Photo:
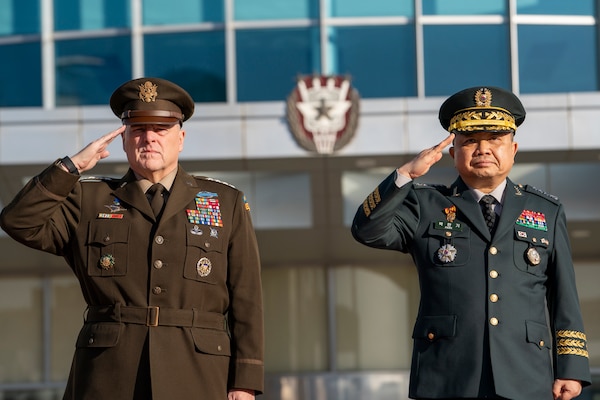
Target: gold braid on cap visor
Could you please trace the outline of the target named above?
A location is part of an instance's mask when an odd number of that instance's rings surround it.
[[[450,124],[447,130],[450,132],[459,131],[459,132],[466,131],[509,131],[514,132],[517,128],[514,117],[508,112],[501,108],[488,107],[484,108],[478,107],[464,109],[454,115],[450,121]]]

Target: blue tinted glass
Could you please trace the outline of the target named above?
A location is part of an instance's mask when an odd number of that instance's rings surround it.
[[[318,18],[319,14],[319,0],[234,0],[234,19],[239,20],[291,19],[308,18]]]
[[[131,58],[130,36],[116,36],[105,38],[57,41],[55,46],[56,54],[56,104],[60,106],[71,105],[102,105],[108,103],[111,93],[118,85],[131,78]]]
[[[563,0],[517,0],[517,12],[521,14],[557,15],[595,15],[595,0],[589,0],[565,1]]]
[[[26,62],[0,62],[0,107],[15,107],[38,106],[42,106],[41,79],[41,51],[39,42],[34,42],[14,45],[0,45],[0,60],[26,60]]]
[[[496,15],[498,14],[505,15],[507,11],[507,0],[487,0],[483,1],[479,0],[462,0],[458,1],[440,0],[424,0],[422,5],[423,9],[423,14],[428,15]]]
[[[520,89],[522,93],[539,93],[581,91],[598,91],[598,81],[597,72],[598,68],[596,30],[594,26],[537,26],[520,26],[518,30],[519,44],[519,73]]]
[[[342,75],[350,75],[354,86],[363,98],[415,96],[416,92],[415,34],[413,25],[401,26],[347,27],[331,29],[330,34],[332,71],[327,71]]]
[[[161,77],[175,82],[186,89],[196,102],[226,102],[225,42],[224,31],[211,31],[209,32],[194,32],[174,34],[149,35],[145,37],[145,75]],[[176,63],[171,55],[165,56],[167,54],[176,56]]]
[[[405,16],[410,17],[414,16],[414,8],[413,1],[383,0],[374,1],[354,0],[330,0],[330,16],[339,17],[370,16]]]
[[[0,36],[5,35],[30,34],[40,33],[40,0],[0,0]]]
[[[298,75],[320,73],[320,63],[318,30],[314,28],[299,28],[295,29],[241,30],[236,32],[238,101],[249,101],[284,100],[293,88]]]
[[[179,0],[175,3],[162,0],[143,0],[143,25],[149,25],[184,24],[204,22],[224,22],[224,11],[223,0]]]
[[[128,27],[130,19],[129,8],[129,2],[121,0],[99,0],[95,1],[75,0],[54,0],[54,22],[56,31],[69,30],[97,30],[107,28],[111,28]]]
[[[509,38],[507,25],[468,25],[454,26],[433,25],[424,27],[425,90],[426,96],[446,96],[466,87],[482,85],[491,86],[496,86],[511,89]]]

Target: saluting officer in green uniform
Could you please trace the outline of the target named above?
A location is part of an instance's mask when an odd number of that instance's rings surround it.
[[[77,154],[56,161],[28,183],[1,213],[0,224],[10,236],[28,246],[64,257],[78,279],[88,307],[84,325],[79,334],[64,400],[93,400],[252,399],[263,390],[263,314],[259,255],[248,204],[240,191],[224,183],[187,174],[177,163],[185,138],[184,123],[194,112],[194,102],[185,90],[171,82],[156,78],[142,78],[127,82],[115,90],[110,100],[112,111],[122,120],[123,126],[91,143]],[[92,169],[98,161],[109,156],[107,146],[120,135],[130,168],[122,179],[80,179],[79,174]]]
[[[413,335],[414,341],[409,396],[416,399],[458,399],[567,400],[578,396],[583,386],[591,384],[586,340],[579,305],[563,206],[557,198],[532,187],[515,183],[508,178],[518,146],[514,139],[517,128],[526,116],[520,100],[512,93],[496,87],[475,87],[460,91],[447,99],[440,108],[439,117],[441,124],[450,134],[437,145],[423,151],[412,160],[396,170],[375,189],[358,209],[351,230],[356,240],[370,247],[396,250],[411,254],[418,270],[421,298]],[[451,186],[421,184],[413,181],[429,172],[447,146],[459,175]]]

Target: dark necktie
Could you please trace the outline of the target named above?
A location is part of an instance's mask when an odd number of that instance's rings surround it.
[[[496,200],[493,196],[489,195],[485,195],[481,198],[480,203],[486,224],[491,233],[494,229],[496,221],[496,214],[493,207]]]
[[[147,191],[148,198],[152,209],[156,218],[158,219],[161,213],[165,203],[164,196],[165,187],[161,183],[156,183],[151,186]]]

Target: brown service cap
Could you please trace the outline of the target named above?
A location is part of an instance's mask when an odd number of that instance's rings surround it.
[[[521,101],[511,92],[501,88],[488,86],[477,86],[460,91],[449,97],[442,105],[439,111],[439,119],[442,126],[449,132],[468,134],[474,132],[516,132],[517,127],[524,121],[526,113]]]
[[[122,120],[125,125],[140,124],[172,124],[177,122],[182,123],[192,116],[195,104],[191,96],[181,87],[165,79],[149,77],[131,80],[123,84],[112,93],[110,100],[110,106],[114,114]]]

